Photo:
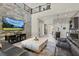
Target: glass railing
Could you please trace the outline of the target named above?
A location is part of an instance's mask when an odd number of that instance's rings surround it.
[[[22,3],[15,3],[15,5],[16,5],[20,8],[26,11],[27,12],[31,13],[31,8],[25,4],[24,3],[20,4]]]
[[[39,7],[31,8],[28,6],[27,5],[27,4],[22,3],[24,4],[16,3],[14,4],[16,5],[20,8],[23,9],[28,12],[32,14],[44,11],[51,9],[51,3],[47,3],[43,5],[37,6]]]
[[[43,5],[41,5],[39,6],[31,9],[31,14],[32,14],[44,11],[51,9],[51,3],[47,3]]]

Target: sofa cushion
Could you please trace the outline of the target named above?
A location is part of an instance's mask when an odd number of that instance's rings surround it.
[[[6,54],[0,51],[0,56],[6,56]]]
[[[58,44],[57,42],[56,46],[61,48],[68,49],[68,51],[71,47],[69,43],[67,42],[62,42],[58,41]]]
[[[66,38],[59,38],[56,40],[63,42],[67,42]]]

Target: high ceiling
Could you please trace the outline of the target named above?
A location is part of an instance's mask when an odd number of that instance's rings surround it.
[[[51,3],[51,9],[47,11],[40,13],[38,13],[40,18],[46,16],[44,17],[49,17],[49,18],[53,16],[54,15],[61,14],[59,15],[64,14],[68,15],[67,16],[71,16],[75,15],[76,12],[79,11],[79,3]],[[34,8],[40,5],[44,5],[46,3],[27,3],[28,6],[32,8]],[[68,14],[68,13],[69,13],[70,14]],[[72,15],[72,13],[73,13],[73,14]],[[63,18],[63,15],[62,16]]]
[[[45,3],[27,3],[26,6],[27,4],[30,8],[34,8],[39,6],[42,5],[47,4]]]

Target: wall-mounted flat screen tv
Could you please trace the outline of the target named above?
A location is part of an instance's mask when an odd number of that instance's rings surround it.
[[[23,30],[24,28],[24,20],[17,20],[13,18],[6,17],[2,19],[2,24],[3,22],[2,26],[3,30]]]

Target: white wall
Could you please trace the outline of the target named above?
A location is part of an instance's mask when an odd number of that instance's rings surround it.
[[[59,27],[59,31],[61,32],[61,37],[66,37],[66,32],[69,32],[69,20],[70,20],[70,17],[64,17],[64,16],[63,17],[60,17],[58,18],[58,16],[53,16],[53,15],[48,17],[46,17],[44,19],[46,24],[47,23],[48,25],[47,25],[48,26],[48,34],[51,34],[53,32],[53,34],[55,34],[55,32],[57,32]],[[66,27],[66,29],[65,30],[63,30],[63,27]],[[70,16],[68,15],[68,16]],[[60,14],[61,15],[61,14]],[[64,14],[63,15],[64,15]],[[54,18],[55,17],[55,18]],[[42,18],[43,19],[43,18]],[[47,22],[48,22],[48,23]]]
[[[65,38],[66,38],[66,33],[69,32],[69,21],[67,21],[71,19],[69,18],[65,18],[67,19],[62,18],[61,20],[61,18],[56,21],[56,19],[53,24],[54,28],[54,33],[58,31],[58,27],[60,32],[60,37]],[[63,27],[66,27],[66,29],[63,29]]]
[[[38,36],[39,35],[38,32],[38,15],[34,14],[30,17],[32,17],[31,20],[31,28],[32,26],[31,31],[31,35],[34,36]]]
[[[39,27],[40,31],[39,34],[41,35],[39,36],[44,36],[44,23],[40,23],[40,29]]]
[[[52,16],[45,17],[43,18],[39,18],[44,21],[45,24],[47,24],[47,34],[51,34],[52,32],[56,33],[54,32],[58,31],[58,26],[61,33],[61,37],[66,37],[66,32],[69,32],[69,22],[70,18],[66,17],[68,18],[64,17],[66,18],[63,17],[62,19],[60,16],[59,20],[57,17],[59,16],[55,16],[55,18],[54,18],[53,14]],[[38,25],[38,19],[39,17],[37,16],[43,13],[38,13],[40,14],[36,13],[38,14],[33,14],[32,17],[32,35],[37,36],[38,36],[39,33],[38,28],[39,23]],[[63,27],[66,27],[65,31],[64,29],[63,31]],[[61,28],[61,26],[62,26],[62,27]]]
[[[52,24],[52,21],[48,21],[51,19],[45,18],[45,19],[40,16],[44,16],[42,15],[46,14],[47,11],[43,12],[37,13],[36,14],[32,14],[31,18],[32,16],[31,20],[32,24],[31,22],[32,30],[31,28],[32,34],[32,36],[39,36],[39,31],[38,26],[39,28],[38,24],[39,26],[38,22],[40,18],[43,22],[44,21],[43,25],[46,24]],[[42,31],[44,28],[43,26]],[[44,35],[44,30],[43,33]],[[48,27],[48,26],[47,25],[47,27]],[[49,31],[48,30],[48,32],[49,32]]]
[[[66,30],[64,30],[61,28],[62,34],[61,35],[62,35],[62,37],[65,37],[66,36],[66,32],[68,32],[69,31],[69,27],[68,26],[70,25],[68,23],[67,21],[66,22],[64,21],[62,22],[63,19],[64,19],[64,16],[63,15],[65,15],[66,17],[65,18],[68,18],[68,15],[70,17],[74,15],[74,12],[73,11],[78,11],[79,10],[79,4],[69,4],[67,3],[67,4],[64,4],[64,3],[63,4],[60,4],[58,3],[58,4],[55,3],[54,4],[52,4],[52,7],[51,7],[52,9],[46,11],[43,11],[43,12],[39,12],[40,13],[32,14],[32,23],[31,26],[32,26],[32,29],[31,30],[32,30],[32,36],[38,36],[38,34],[39,32],[38,32],[38,18],[44,21],[45,24],[45,23],[49,25],[52,25],[52,27],[54,27],[55,30],[58,30],[56,29],[55,25],[58,26],[60,25],[61,26],[62,25],[62,27],[66,27]],[[58,21],[58,19],[57,19],[57,22],[59,22],[58,24],[52,20],[56,19],[56,17],[58,17],[58,16],[53,16],[58,14],[62,14],[61,16],[59,16],[60,17],[59,19],[61,18],[63,18],[61,21]],[[62,13],[70,13],[69,15],[67,14],[66,16],[65,14]],[[51,30],[49,29],[50,27],[48,26],[48,32]],[[65,20],[70,20],[70,19],[65,19]],[[72,12],[71,14],[70,12]],[[61,23],[60,22],[61,22]],[[64,22],[64,23],[63,23]],[[54,30],[53,31],[54,31]],[[65,35],[64,35],[65,34]]]

